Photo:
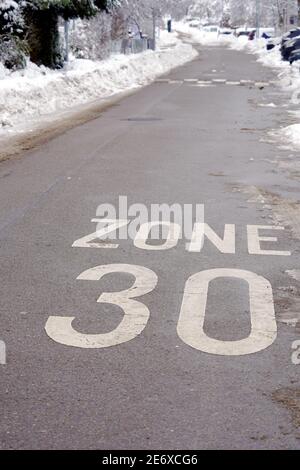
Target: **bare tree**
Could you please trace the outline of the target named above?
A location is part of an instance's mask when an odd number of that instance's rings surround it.
[[[222,11],[226,10],[230,17],[230,21],[232,25],[237,26],[247,25],[255,26],[256,22],[257,6],[259,6],[259,15],[261,26],[275,26],[282,30],[287,29],[291,23],[291,18],[297,18],[300,24],[300,0],[248,0],[247,2],[244,0],[195,0],[191,2],[190,13],[198,16],[205,21],[210,21],[219,22],[221,17]]]

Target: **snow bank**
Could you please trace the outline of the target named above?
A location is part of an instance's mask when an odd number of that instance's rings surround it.
[[[280,46],[277,46],[269,52],[266,47],[267,41],[264,39],[249,41],[247,37],[242,37],[240,38],[233,38],[230,44],[231,49],[236,50],[242,50],[248,53],[255,54],[258,56],[258,61],[264,65],[270,67],[289,70],[290,68],[289,63],[282,61],[280,51]]]
[[[294,124],[280,130],[276,133],[278,137],[285,138],[286,142],[290,145],[297,148],[298,150],[300,147],[300,124]]]
[[[100,98],[104,98],[120,92],[148,84],[159,76],[191,60],[197,56],[197,52],[191,45],[183,43],[175,33],[162,32],[159,42],[159,48],[156,52],[150,51],[134,55],[115,55],[107,60],[97,62],[86,60],[73,59],[63,71],[52,71],[43,67],[38,67],[30,62],[24,71],[9,73],[4,67],[0,67],[0,135],[16,132],[24,126],[24,121],[32,125],[47,116],[72,107],[88,103]]]

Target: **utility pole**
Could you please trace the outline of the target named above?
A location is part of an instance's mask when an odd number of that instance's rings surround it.
[[[222,0],[221,7],[222,12],[221,21],[220,27],[223,27],[224,13],[224,7],[225,9],[224,4],[224,0]]]
[[[65,46],[65,56],[64,58],[67,63],[69,60],[69,21],[67,20],[65,20],[64,24],[64,28]]]
[[[157,12],[155,7],[153,7],[152,10],[153,26],[153,49],[155,52],[156,48],[156,28]]]
[[[298,9],[298,13],[297,11],[298,15],[297,13],[298,21],[298,26],[300,26],[300,0],[298,0],[297,3]]]
[[[256,0],[256,36],[259,40],[260,34],[260,0]]]
[[[161,19],[161,11],[159,7],[157,7],[153,6],[152,9],[153,31],[153,49],[156,50],[157,43],[156,39],[157,39],[157,29],[158,23],[157,21],[160,17]],[[159,30],[160,32],[160,29]]]

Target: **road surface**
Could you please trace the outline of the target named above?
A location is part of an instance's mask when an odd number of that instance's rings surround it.
[[[200,48],[199,58],[115,105],[94,120],[71,130],[37,148],[0,164],[0,310],[0,337],[6,344],[6,364],[1,365],[1,448],[8,449],[295,449],[300,447],[300,366],[295,363],[292,346],[299,337],[299,236],[299,173],[293,169],[294,152],[280,147],[267,133],[292,120],[281,106],[285,98],[274,82],[277,73],[256,63],[254,56],[220,47]],[[184,238],[169,247],[163,239],[159,242],[126,240],[114,241],[119,247],[105,247],[105,243],[95,239],[97,206],[107,203],[118,207],[119,196],[127,196],[129,204],[180,204],[204,204],[206,234],[203,248],[197,237],[192,248]],[[263,106],[272,102],[278,104],[278,108]]]

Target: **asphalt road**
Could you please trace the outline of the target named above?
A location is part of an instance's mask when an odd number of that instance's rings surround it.
[[[0,165],[0,337],[6,344],[7,364],[0,366],[1,410],[0,444],[3,449],[226,449],[299,448],[300,402],[299,366],[292,363],[292,343],[299,338],[298,282],[285,272],[299,267],[299,239],[297,233],[297,205],[290,203],[299,197],[299,175],[284,171],[273,162],[290,157],[291,152],[270,141],[267,132],[289,121],[284,109],[259,106],[272,102],[281,103],[284,98],[274,83],[276,73],[257,64],[253,56],[220,48],[201,49],[199,58],[108,109],[99,118],[71,130],[38,148]],[[94,232],[97,207],[105,202],[117,206],[119,195],[128,196],[128,204],[205,204],[205,223],[220,237],[218,246],[206,237],[202,251],[188,252],[185,239],[169,250],[139,249],[131,239],[119,241],[116,249],[105,248],[100,242],[96,247],[71,247],[75,242]],[[132,266],[142,267],[137,273],[136,305],[125,299],[127,326],[121,306],[97,303],[100,294],[128,289],[133,285]],[[84,279],[77,279],[83,272],[103,265],[123,265],[122,273],[97,270],[100,280],[89,280],[97,271],[88,271]],[[283,226],[285,230],[258,230],[260,237],[277,237],[278,241],[259,241],[253,226]],[[72,331],[58,322],[53,317],[73,317]],[[207,297],[204,328],[200,324],[198,315]],[[247,283],[240,270],[250,272],[251,303]],[[222,244],[225,224],[231,224],[229,239]],[[214,270],[207,294],[205,286],[208,270]],[[101,342],[113,343],[124,338],[122,344],[100,347]],[[188,278],[201,272],[206,273],[186,285]],[[274,330],[272,311],[275,307],[278,332]],[[124,302],[124,294],[119,294],[111,302]],[[285,253],[259,253],[259,249],[280,251]],[[236,243],[232,244],[232,231],[235,227]],[[123,319],[118,335],[113,333]],[[180,317],[183,295],[186,301]]]

